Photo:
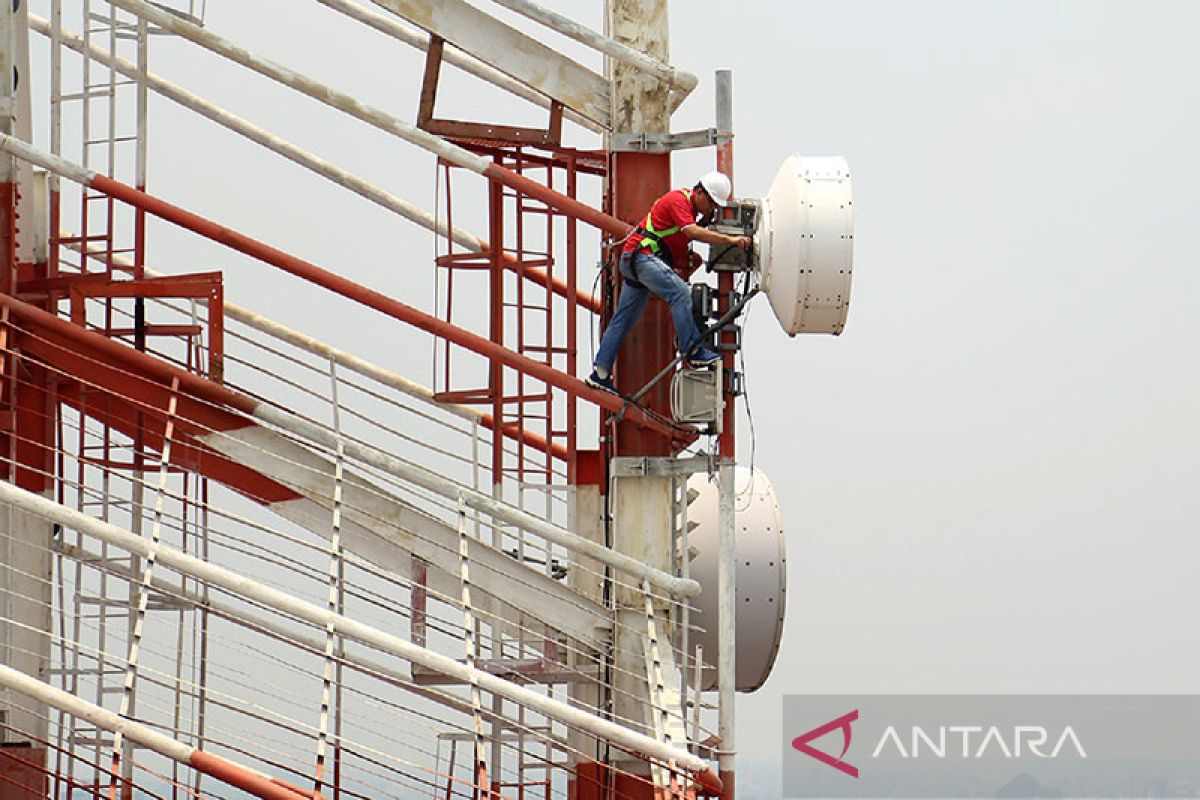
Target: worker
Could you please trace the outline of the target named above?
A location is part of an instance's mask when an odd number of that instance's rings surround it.
[[[664,300],[671,310],[678,350],[693,367],[708,366],[720,360],[720,355],[699,343],[701,335],[693,317],[690,288],[685,279],[690,275],[689,244],[694,240],[713,245],[736,246],[744,250],[752,244],[748,236],[729,236],[704,227],[712,222],[718,207],[724,207],[730,202],[732,187],[728,177],[715,171],[704,174],[693,188],[672,190],[656,200],[642,222],[627,238],[619,263],[623,282],[616,310],[602,337],[587,384],[616,393],[612,372],[622,341],[640,318],[650,293]]]

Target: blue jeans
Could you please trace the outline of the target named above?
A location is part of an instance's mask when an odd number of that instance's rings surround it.
[[[688,284],[660,259],[649,252],[642,251],[634,254],[623,253],[620,260],[620,270],[625,277],[636,279],[640,287],[626,281],[621,289],[616,311],[604,332],[594,361],[595,365],[611,371],[623,339],[639,320],[651,291],[668,304],[673,318],[677,348],[684,354],[701,336],[692,315],[691,293]]]

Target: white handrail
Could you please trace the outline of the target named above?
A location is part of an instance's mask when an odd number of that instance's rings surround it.
[[[427,132],[298,72],[256,55],[243,47],[142,0],[110,0],[113,5],[142,18],[168,31],[311,97],[433,153],[446,160],[480,174],[484,173],[491,161]]]
[[[417,49],[428,50],[430,39],[429,34],[406,25],[392,15],[384,15],[347,0],[316,0],[327,6]],[[548,97],[526,86],[477,58],[450,45],[443,52],[443,60],[466,72],[512,93],[543,108],[550,108],[551,102]],[[563,117],[596,133],[603,133],[606,128],[591,119],[569,108],[564,108]]]
[[[675,106],[695,89],[698,84],[697,76],[656,59],[625,44],[596,32],[563,15],[528,0],[491,0],[495,3],[518,13],[614,59],[652,75],[680,93]]]
[[[137,556],[148,557],[153,549],[159,564],[275,610],[337,633],[429,669],[449,676],[524,706],[557,721],[615,744],[631,752],[674,763],[691,772],[704,772],[708,767],[707,762],[687,751],[667,744],[574,707],[566,703],[463,663],[239,574],[165,546],[155,547],[147,540],[117,526],[89,516],[6,482],[0,482],[0,501],[47,520],[53,521]]]
[[[430,213],[260,127],[154,73],[147,73],[141,77],[150,89],[218,124],[235,132],[359,195],[441,236],[447,236],[473,252],[479,252],[484,248],[478,237],[458,228],[447,229],[445,222],[436,220]],[[138,65],[119,57],[114,59],[111,53],[93,44],[85,44],[81,36],[71,31],[61,30],[60,40],[63,45],[100,63],[108,65],[127,78],[139,79]],[[50,21],[30,13],[29,22],[31,29],[45,36],[52,34]]]

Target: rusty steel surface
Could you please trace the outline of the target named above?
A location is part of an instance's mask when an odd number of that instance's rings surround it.
[[[660,299],[654,297],[647,303],[641,319],[625,338],[616,363],[615,377],[624,393],[631,394],[641,389],[675,356],[675,339],[670,311]],[[618,153],[614,155],[613,206],[615,216],[632,221],[641,220],[655,200],[670,189],[670,156],[665,154]],[[617,424],[614,456],[670,456],[676,449],[670,438],[626,420]],[[670,418],[669,381],[660,381],[643,396],[642,401],[647,407]],[[617,249],[610,263],[610,283],[618,293],[622,281],[616,261],[620,254]]]

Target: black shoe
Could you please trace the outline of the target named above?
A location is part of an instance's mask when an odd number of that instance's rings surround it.
[[[616,394],[618,393],[611,376],[605,377],[601,377],[594,369],[589,376],[585,379],[585,383],[591,387],[601,389]]]

